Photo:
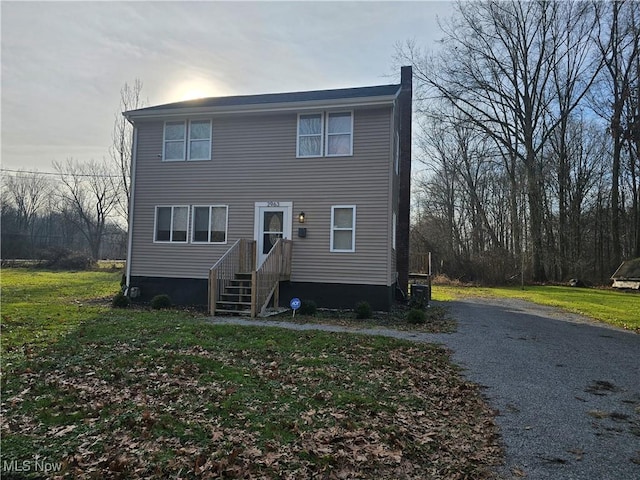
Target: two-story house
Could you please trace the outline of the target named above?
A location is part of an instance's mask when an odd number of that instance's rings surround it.
[[[398,289],[407,291],[408,272],[411,145],[412,67],[402,67],[400,84],[354,88],[199,99],[149,107],[123,113],[134,127],[128,250],[126,278],[128,294],[145,300],[166,292],[176,304],[208,304],[213,313],[228,311],[258,314],[270,301],[287,305],[292,297],[313,300],[320,307],[351,308],[360,301],[368,301],[374,309],[390,309]]]

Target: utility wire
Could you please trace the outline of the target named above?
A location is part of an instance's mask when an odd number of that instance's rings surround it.
[[[62,176],[66,175],[65,173],[53,172],[44,172],[36,171],[18,170],[1,168],[0,171],[5,172],[28,174],[48,175],[55,176]],[[115,178],[120,178],[120,175],[93,174],[78,174],[74,173],[73,176],[84,177],[92,177]]]

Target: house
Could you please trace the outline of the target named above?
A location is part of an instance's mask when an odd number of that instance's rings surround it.
[[[613,288],[630,289],[640,289],[640,258],[636,258],[636,259],[625,261],[621,264],[611,278],[613,281]]]
[[[288,306],[291,297],[312,300],[322,308],[352,308],[358,301],[368,301],[374,309],[389,310],[398,289],[407,292],[408,270],[411,146],[412,67],[401,67],[401,83],[366,87],[197,99],[123,112],[134,128],[131,199],[126,280],[128,293],[145,301],[166,292],[175,304],[208,304],[212,313],[230,312],[259,314],[270,301]]]

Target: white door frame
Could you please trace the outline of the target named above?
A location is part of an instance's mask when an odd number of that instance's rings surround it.
[[[292,220],[293,202],[271,201],[266,202],[255,202],[254,225],[254,238],[256,241],[256,268],[259,268],[267,255],[262,253],[263,247],[263,236],[264,232],[262,220],[262,214],[266,212],[283,212],[283,239],[292,239]]]

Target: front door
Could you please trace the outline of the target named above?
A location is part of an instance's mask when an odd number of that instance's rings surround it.
[[[257,243],[256,250],[257,257],[256,261],[258,269],[262,264],[267,255],[279,238],[291,239],[292,222],[291,218],[292,206],[291,202],[274,202],[262,202],[256,203],[255,212],[255,239]]]

